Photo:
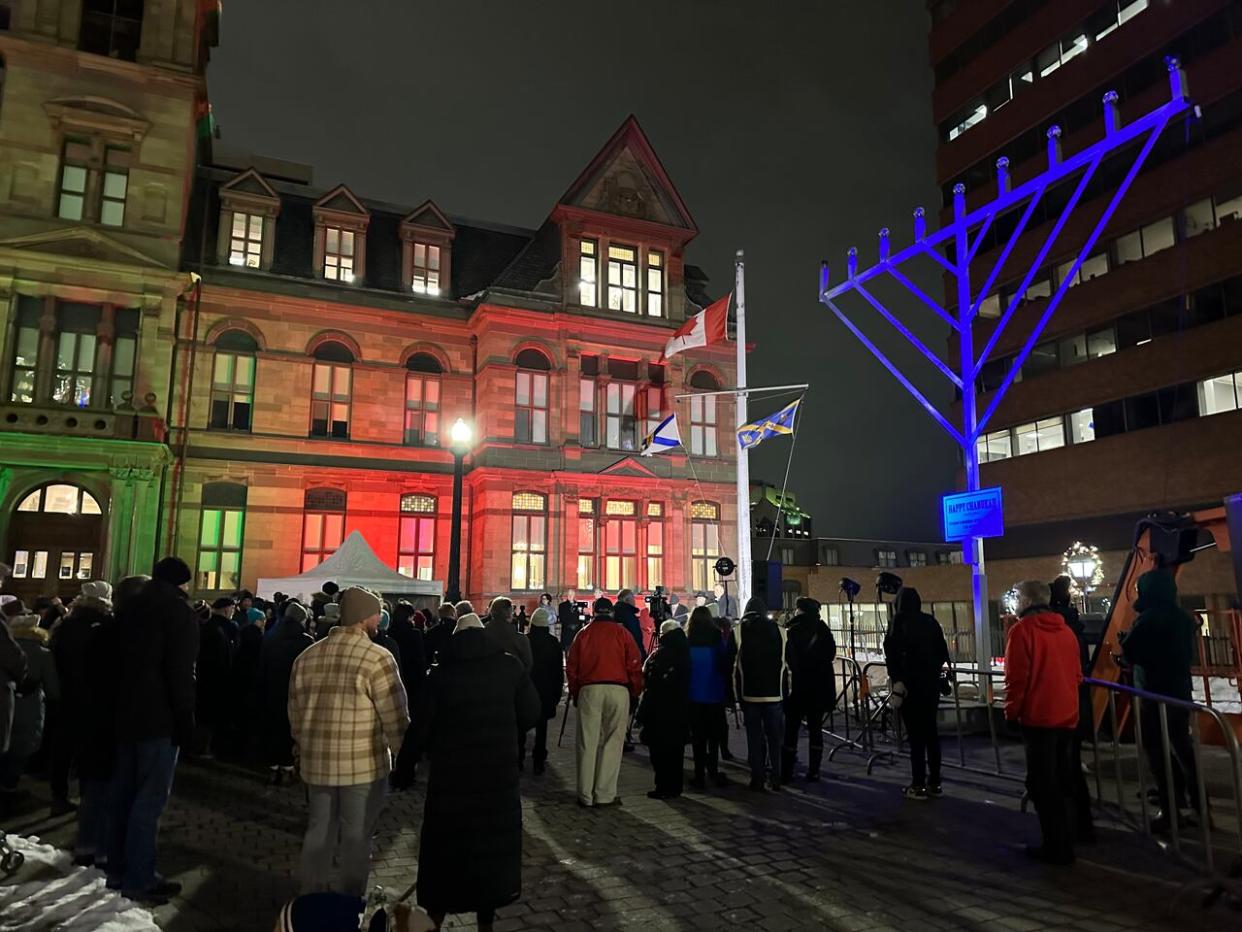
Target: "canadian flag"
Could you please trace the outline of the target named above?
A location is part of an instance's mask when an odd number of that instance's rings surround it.
[[[675,332],[666,345],[662,357],[667,358],[689,349],[706,346],[725,341],[727,337],[727,319],[731,293],[709,306],[698,314],[688,320]]]

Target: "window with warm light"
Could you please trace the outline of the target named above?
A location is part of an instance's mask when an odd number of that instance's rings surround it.
[[[598,385],[599,361],[596,355],[582,355],[580,362],[579,397],[579,445],[583,447],[594,447],[598,445]]]
[[[239,330],[229,330],[216,340],[209,408],[208,428],[216,430],[250,431],[252,426],[252,418],[257,344],[250,335]]]
[[[603,538],[605,589],[614,592],[624,588],[636,588],[638,584],[637,575],[637,524],[635,502],[610,500],[607,502]]]
[[[232,223],[229,244],[229,261],[231,265],[252,268],[259,268],[261,263],[263,235],[265,219],[262,215],[235,211],[232,216]]]
[[[209,483],[203,487],[202,504],[195,587],[197,591],[235,591],[241,587],[241,564],[245,522],[246,486],[235,483]]]
[[[546,558],[546,500],[543,495],[531,492],[521,492],[513,494],[512,505],[511,561],[511,586],[512,590],[529,591],[542,590],[545,586]]]
[[[606,385],[606,442],[608,447],[612,449],[632,451],[638,448],[636,407],[637,387],[634,383],[611,381]]]
[[[548,396],[550,361],[541,353],[536,350],[523,350],[516,358],[517,371],[515,375],[515,440],[520,443],[530,443],[543,444],[548,442]]]
[[[665,310],[665,278],[664,257],[663,253],[654,250],[648,252],[647,257],[646,304],[648,317],[663,317]]]
[[[695,592],[709,592],[715,581],[714,564],[721,554],[720,535],[720,510],[718,505],[711,502],[700,501],[691,503],[691,585]]]
[[[37,299],[29,299],[19,296],[16,300],[16,326],[14,332],[14,349],[11,367],[10,401],[25,404],[34,403],[40,338],[39,323],[41,312],[41,302]]]
[[[351,403],[352,377],[351,365],[354,360],[352,352],[340,343],[330,342],[319,345],[315,352],[312,389],[310,436],[316,438],[348,439]]]
[[[595,307],[598,303],[598,245],[596,241],[583,239],[579,244],[579,277],[578,288],[580,305],[587,307]]]
[[[307,489],[304,500],[304,521],[302,543],[301,571],[306,572],[316,567],[335,552],[343,541],[346,506],[346,493],[342,490],[323,488]]]
[[[690,452],[695,455],[716,456],[718,452],[717,395],[694,395],[690,396]],[[689,381],[690,388],[702,391],[718,391],[720,386],[716,379],[708,373],[700,371],[694,374]]]
[[[20,512],[38,512],[52,514],[79,515],[101,515],[102,511],[96,498],[83,488],[68,484],[54,483],[31,492],[22,499],[16,510]]]
[[[92,401],[92,386],[95,371],[97,338],[96,339],[97,320],[89,320],[86,315],[76,315],[79,319],[74,319],[57,335],[55,376],[52,399],[57,403],[83,407],[89,406]]]
[[[407,362],[404,433],[404,444],[414,446],[438,446],[440,430],[439,422],[441,398],[441,368],[439,362],[428,353],[415,353]]]
[[[412,263],[412,290],[416,293],[438,296],[441,292],[441,247],[414,241]]]
[[[648,519],[646,539],[646,584],[647,588],[663,585],[664,527],[662,503],[651,502],[647,509]]]
[[[596,531],[596,503],[594,499],[578,499],[576,588],[581,591],[588,591],[594,588],[597,546]]]
[[[401,496],[400,507],[401,511],[398,556],[398,571],[408,577],[428,581],[433,579],[434,567],[436,498],[432,496],[412,493]]]
[[[325,240],[323,273],[325,278],[349,283],[354,281],[355,231],[328,226],[325,230]]]
[[[608,309],[636,313],[638,309],[638,281],[637,250],[633,247],[617,245],[610,245],[608,249]]]

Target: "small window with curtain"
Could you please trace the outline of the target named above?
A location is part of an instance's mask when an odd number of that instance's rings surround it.
[[[346,510],[346,493],[341,490],[325,488],[307,489],[304,499],[304,522],[303,529],[301,571],[306,572],[316,567],[335,552],[344,539],[344,522]]]
[[[663,253],[652,250],[647,253],[647,279],[646,283],[647,299],[647,315],[653,317],[663,317],[665,310],[665,278],[664,257]]]
[[[231,265],[249,268],[261,268],[262,247],[265,218],[260,214],[254,214],[234,210],[232,217],[232,224],[229,242],[229,261]]]
[[[398,571],[404,575],[415,579],[431,581],[434,574],[435,526],[436,498],[429,495],[411,493],[402,495],[400,503],[401,514],[400,519],[398,558]]]
[[[327,279],[349,283],[354,281],[355,231],[329,226],[325,228],[323,276]]]
[[[438,296],[441,292],[441,247],[421,242],[413,242],[411,289],[416,293]]]

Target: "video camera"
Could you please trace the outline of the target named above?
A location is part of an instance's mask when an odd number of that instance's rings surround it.
[[[584,625],[592,620],[592,614],[589,601],[577,600],[573,603],[577,610],[578,619],[579,625]]]
[[[646,596],[644,600],[649,608],[652,619],[658,627],[661,623],[671,617],[671,607],[662,585],[657,585],[651,595]]]

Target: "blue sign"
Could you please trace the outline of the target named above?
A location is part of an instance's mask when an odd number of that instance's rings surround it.
[[[976,491],[948,494],[942,497],[943,524],[945,541],[960,541],[975,537],[999,537],[1004,535],[1002,492],[1000,486]]]

